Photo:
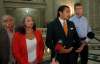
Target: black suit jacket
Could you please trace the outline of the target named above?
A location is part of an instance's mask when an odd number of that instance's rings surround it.
[[[6,30],[2,28],[0,28],[0,64],[8,64],[10,51],[10,41]]]
[[[80,42],[80,40],[78,36],[77,32],[74,25],[71,21],[68,21],[66,20],[68,27],[68,32],[67,37],[65,34],[62,26],[58,18],[55,19],[55,20],[48,24],[47,29],[46,42],[47,47],[51,49],[53,55],[54,57],[55,52],[54,48],[55,49],[56,42],[57,44],[59,40],[61,40],[63,45],[66,46],[70,47],[70,46],[74,47],[78,47]]]

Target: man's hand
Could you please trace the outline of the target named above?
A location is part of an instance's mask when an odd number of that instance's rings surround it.
[[[81,45],[75,52],[80,53],[83,49],[85,45],[86,45],[88,44],[84,41],[81,41],[82,44]]]
[[[79,48],[74,52],[80,53],[83,49],[83,47],[81,47]]]
[[[59,64],[59,62],[54,58],[53,58],[50,64]]]
[[[73,47],[71,47],[67,49],[66,50],[63,46],[60,51],[60,53],[70,53],[72,51]]]
[[[62,44],[58,43],[57,45],[56,43],[55,50],[55,51],[61,54],[68,53],[70,53],[73,49],[73,47],[67,48],[65,48]]]

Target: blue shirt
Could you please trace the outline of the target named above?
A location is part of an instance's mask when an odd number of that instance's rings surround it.
[[[76,28],[77,31],[80,38],[82,38],[87,37],[87,33],[90,32],[91,32],[91,28],[88,23],[87,19],[83,16],[80,17],[76,15],[74,15],[74,16],[70,18],[70,22],[71,21],[75,24]]]

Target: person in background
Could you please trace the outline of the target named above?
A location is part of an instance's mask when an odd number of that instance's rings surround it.
[[[31,16],[26,16],[23,20],[23,25],[16,28],[16,31],[13,38],[12,43],[12,49],[13,53],[12,51],[14,57],[17,62],[17,64],[40,64],[43,58],[44,52],[44,44],[41,32],[40,31],[36,29],[36,25],[34,21]]]
[[[79,53],[80,53],[80,58],[81,64],[87,64],[88,62],[88,46],[89,38],[87,36],[88,33],[92,31],[90,25],[89,27],[88,19],[87,21],[86,17],[83,16],[83,5],[80,3],[76,3],[74,6],[75,11],[75,15],[70,18],[70,22],[71,21],[75,24],[76,28],[76,29],[81,40],[81,46],[75,51]]]
[[[51,54],[52,64],[56,62],[54,62],[54,57],[58,62],[56,63],[63,64],[77,64],[77,59],[78,55],[75,51],[79,46],[80,40],[78,36],[77,32],[74,25],[70,20],[69,22],[70,12],[70,8],[68,6],[64,5],[63,5],[59,7],[57,13],[57,18],[55,19],[47,25],[47,29],[46,42],[47,47],[51,49]]]
[[[0,29],[0,64],[9,64],[7,63],[13,64],[13,58],[11,52],[11,48],[12,40],[14,32],[14,18],[12,16],[8,15],[4,15],[2,18],[2,24],[1,22],[2,26]]]

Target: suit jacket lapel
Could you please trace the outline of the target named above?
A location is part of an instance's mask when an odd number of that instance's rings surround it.
[[[70,33],[70,29],[69,22],[70,21],[66,20],[68,32],[67,37],[68,37]]]
[[[59,30],[61,33],[62,35],[63,33],[64,37],[66,37],[65,33],[61,24],[58,18],[57,17],[57,21],[56,22],[58,26]]]

